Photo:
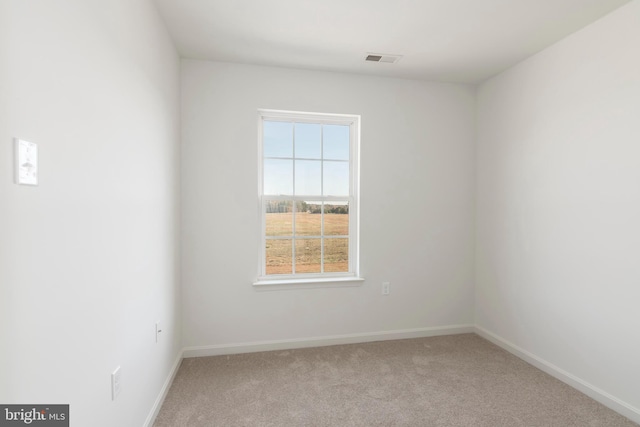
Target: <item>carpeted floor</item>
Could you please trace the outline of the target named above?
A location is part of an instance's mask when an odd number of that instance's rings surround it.
[[[629,420],[474,334],[459,335],[224,356],[184,359],[154,426],[391,426],[543,426],[548,427],[591,426],[638,426]]]

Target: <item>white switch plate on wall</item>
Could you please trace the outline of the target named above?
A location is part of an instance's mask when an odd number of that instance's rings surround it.
[[[120,394],[121,388],[121,370],[119,365],[118,367],[112,372],[111,377],[112,400],[115,400],[118,395]]]
[[[382,295],[384,295],[386,296],[390,294],[390,282],[383,282],[382,285]]]
[[[17,184],[30,185],[38,185],[38,149],[37,144],[16,138],[15,141],[15,179]]]

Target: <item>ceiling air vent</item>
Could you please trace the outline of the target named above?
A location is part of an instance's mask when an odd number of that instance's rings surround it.
[[[394,63],[401,59],[402,55],[380,54],[372,53],[368,53],[365,59],[367,61],[371,62]]]

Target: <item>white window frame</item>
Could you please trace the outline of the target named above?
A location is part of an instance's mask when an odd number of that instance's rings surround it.
[[[259,273],[257,280],[253,285],[285,285],[289,284],[306,285],[331,283],[335,285],[342,285],[351,286],[365,280],[359,276],[359,160],[360,134],[360,115],[354,115],[300,112],[260,109],[258,113],[258,186],[260,217],[260,240]],[[311,195],[289,195],[273,196],[264,194],[264,182],[263,167],[264,163],[263,142],[263,121],[279,121],[297,123],[315,123],[329,125],[348,125],[350,129],[350,151],[349,168],[350,172],[349,195],[344,197]],[[327,202],[336,201],[347,201],[349,205],[349,272],[300,273],[271,275],[266,275],[266,202],[276,200],[294,200],[293,220],[295,225],[295,201],[304,201],[315,200]],[[292,262],[295,266],[295,238],[293,238]],[[324,229],[320,237],[332,238],[332,236],[324,236]],[[293,176],[295,189],[295,169]]]

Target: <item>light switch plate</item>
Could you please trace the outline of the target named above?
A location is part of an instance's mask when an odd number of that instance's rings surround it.
[[[38,149],[37,144],[16,138],[15,141],[15,180],[17,184],[28,185],[38,185]]]
[[[111,378],[112,400],[115,400],[120,393],[121,389],[121,369],[119,365],[113,372],[112,371]]]

